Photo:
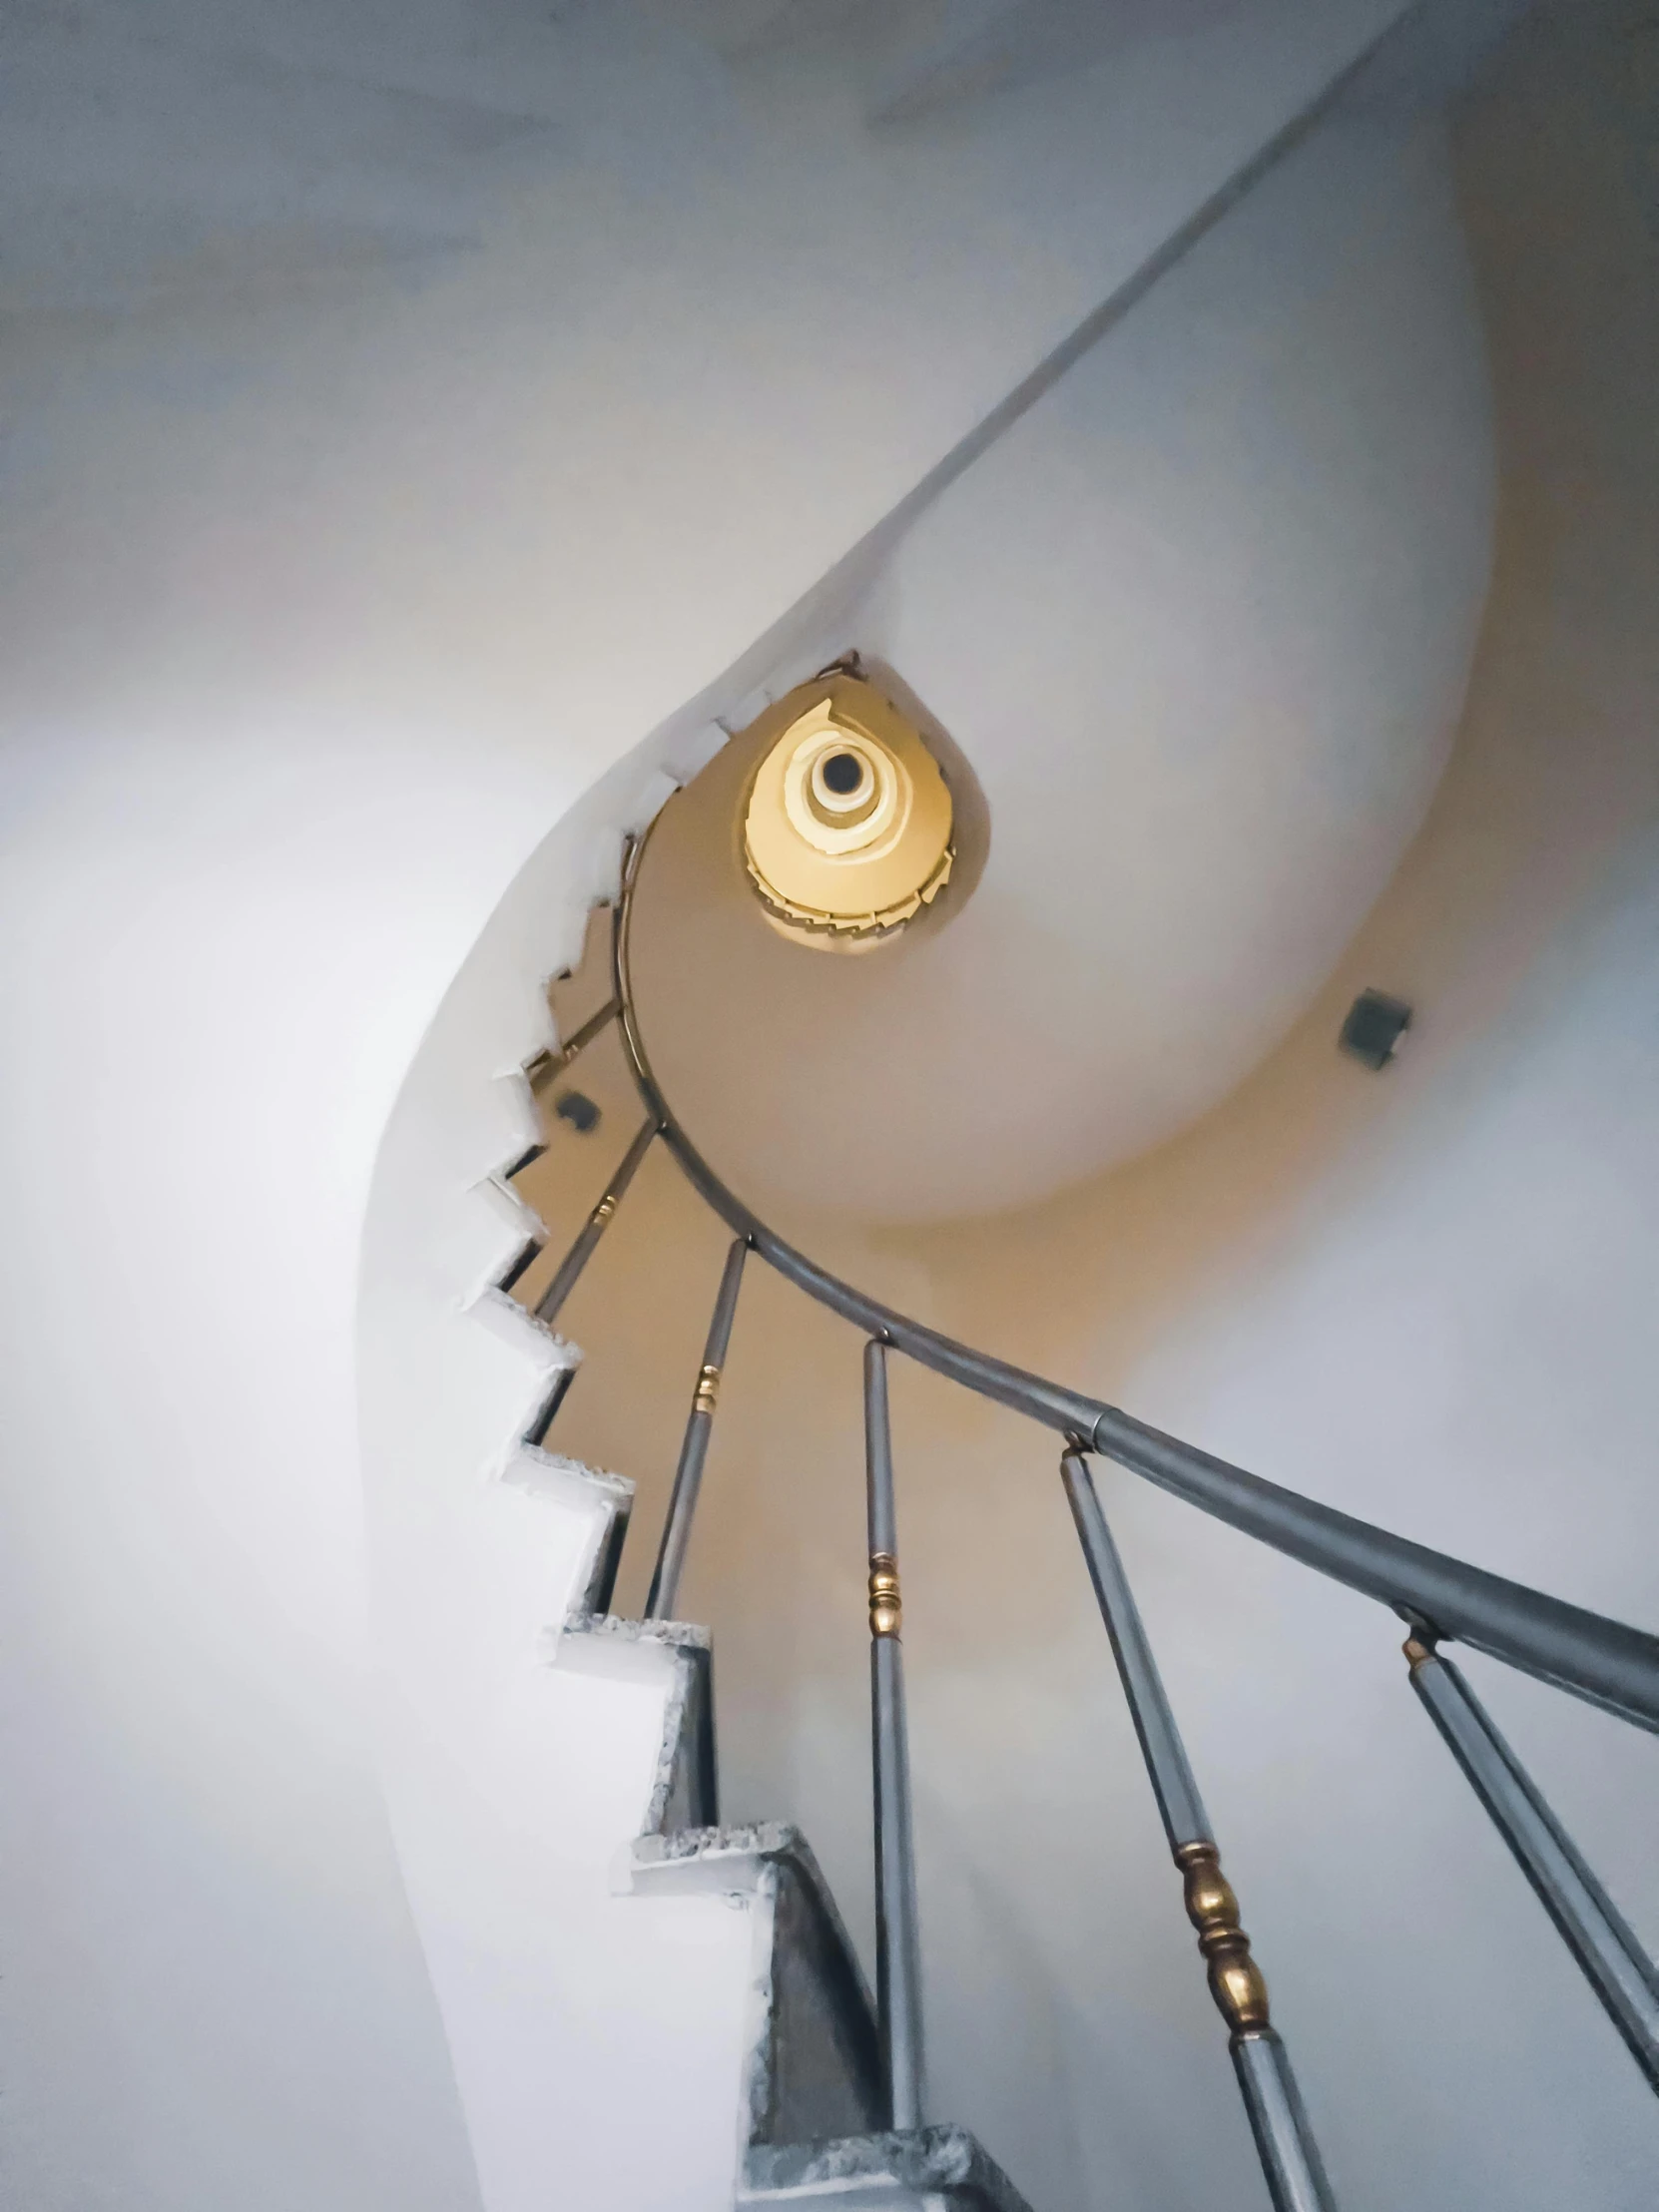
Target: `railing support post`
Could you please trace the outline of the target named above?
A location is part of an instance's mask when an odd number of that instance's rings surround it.
[[[1335,2202],[1284,2045],[1271,2023],[1267,1986],[1240,1922],[1237,1900],[1221,1868],[1220,1855],[1129,1584],[1082,1451],[1068,1448],[1061,1461],[1062,1477],[1173,1858],[1182,1872],[1186,1908],[1207,1964],[1210,1990],[1229,2027],[1233,2061],[1275,2212],[1335,2212]]]
[[[547,1048],[534,1056],[524,1067],[533,1094],[538,1094],[560,1073],[569,1066],[621,1011],[621,1001],[614,993],[607,1003],[590,1016],[560,1045]]]
[[[1413,1689],[1652,2086],[1659,2090],[1659,1972],[1456,1666],[1439,1655],[1425,1635],[1414,1634],[1403,1646]]]
[[[918,1930],[901,1641],[901,1610],[884,1344],[873,1340],[864,1347],[864,1381],[876,1926],[877,2008],[889,2099],[889,2124],[897,2131],[922,2125],[923,2043]]]
[[[536,1318],[551,1325],[576,1284],[635,1175],[661,1124],[653,1117],[642,1126],[549,1285],[534,1307]]]
[[[746,1240],[738,1238],[728,1252],[677,1466],[662,1538],[643,1617],[648,1620],[671,1618],[688,1547],[724,1365],[727,1357],[747,1250]]]

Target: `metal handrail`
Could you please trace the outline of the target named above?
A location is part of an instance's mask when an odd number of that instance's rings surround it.
[[[650,1067],[632,994],[628,949],[634,896],[650,830],[629,843],[612,931],[614,995],[625,1052],[649,1118],[692,1185],[716,1214],[768,1264],[819,1303],[919,1364],[1060,1432],[1069,1442],[1097,1451],[1258,1540],[1388,1606],[1433,1640],[1458,1641],[1659,1734],[1659,1637],[1508,1580],[1324,1505],[1152,1428],[1122,1410],[961,1344],[895,1311],[832,1275],[771,1231],[714,1173],[673,1113]]]

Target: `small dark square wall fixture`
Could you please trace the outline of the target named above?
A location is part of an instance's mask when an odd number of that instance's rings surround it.
[[[600,1109],[590,1098],[578,1091],[570,1090],[560,1096],[554,1107],[555,1114],[571,1126],[580,1134],[588,1134],[597,1126],[601,1118]]]
[[[1390,1061],[1412,1018],[1412,1008],[1404,1002],[1378,990],[1366,989],[1356,998],[1345,1020],[1339,1038],[1340,1048],[1372,1069],[1381,1070]]]

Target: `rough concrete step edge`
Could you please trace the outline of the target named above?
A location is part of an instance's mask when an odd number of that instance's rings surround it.
[[[837,2139],[817,2144],[756,2146],[748,2152],[737,2198],[738,2211],[788,2203],[833,2202],[881,2205],[885,2192],[894,2212],[907,2205],[941,2201],[955,2212],[1031,2212],[1027,2202],[973,2136],[959,2126],[948,2124],[916,2130]]]

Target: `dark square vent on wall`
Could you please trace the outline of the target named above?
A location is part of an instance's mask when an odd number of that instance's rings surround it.
[[[590,1098],[577,1090],[568,1090],[560,1096],[554,1107],[555,1114],[581,1134],[587,1134],[597,1127],[601,1119],[600,1109]]]
[[[1412,1008],[1404,1002],[1375,989],[1366,989],[1356,998],[1345,1020],[1339,1038],[1340,1048],[1376,1071],[1383,1068],[1394,1055],[1400,1039],[1412,1020]]]

